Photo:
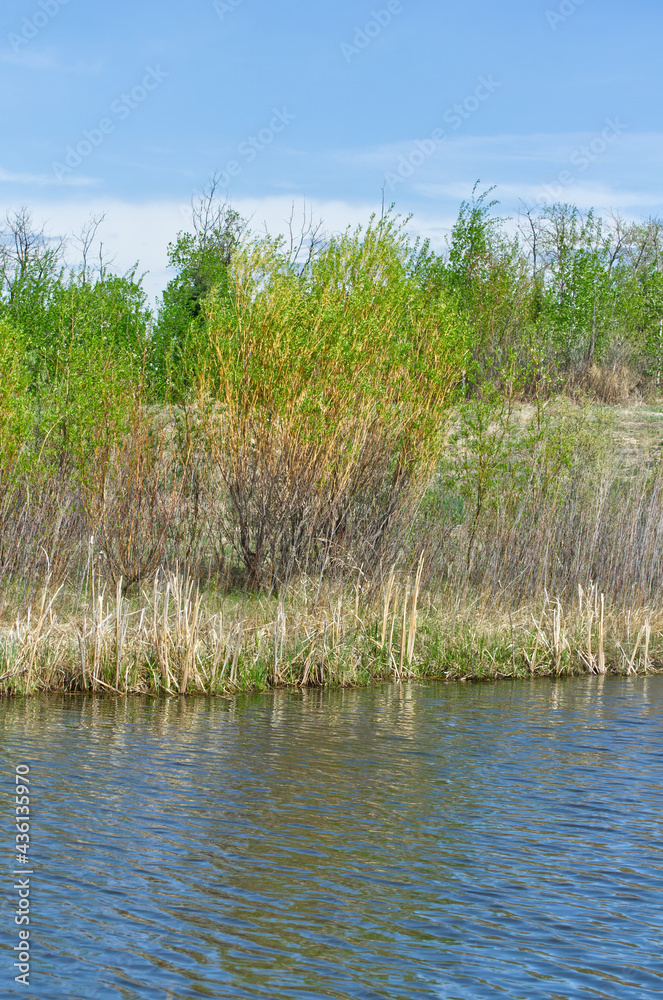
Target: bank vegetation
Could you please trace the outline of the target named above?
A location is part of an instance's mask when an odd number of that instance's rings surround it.
[[[601,220],[567,205],[522,213],[520,237],[510,237],[484,194],[463,204],[445,254],[409,237],[407,222],[388,211],[366,226],[331,236],[313,228],[289,241],[254,236],[212,189],[195,207],[192,233],[181,233],[168,250],[175,273],[156,312],[149,310],[138,274],[117,275],[101,261],[89,263],[98,219],[78,236],[79,264],[66,266],[63,247],[36,230],[27,211],[9,217],[0,248],[0,690],[7,694],[44,690],[218,694],[281,685],[363,684],[371,679],[470,678],[654,671],[663,665],[663,477],[657,419],[663,352],[663,228],[658,221]],[[619,444],[615,408],[634,398],[650,401],[651,447],[635,453]]]

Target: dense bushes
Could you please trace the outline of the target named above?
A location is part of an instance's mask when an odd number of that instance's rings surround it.
[[[607,462],[602,429],[581,401],[583,392],[613,402],[637,385],[659,386],[663,361],[663,229],[655,219],[641,225],[609,224],[564,205],[522,215],[520,237],[510,234],[483,194],[463,204],[445,256],[407,237],[406,223],[391,213],[310,247],[303,263],[283,241],[249,236],[237,215],[226,208],[198,215],[199,228],[172,243],[169,258],[178,271],[153,316],[135,270],[122,277],[84,262],[66,269],[60,250],[31,229],[25,212],[13,218],[0,255],[0,593],[32,593],[46,578],[84,590],[95,572],[127,591],[152,579],[159,567],[184,567],[192,577],[276,588],[300,574],[326,579],[359,571],[368,582],[427,553],[426,576],[459,587],[530,594],[554,581],[559,593],[602,576],[622,596],[638,573],[643,596],[659,593],[654,563],[661,492],[657,470],[645,470],[637,482]],[[629,542],[614,559],[606,551],[628,527]]]
[[[245,238],[225,261],[223,277],[202,301],[202,312],[169,339],[152,338],[142,294],[132,274],[124,278],[82,270],[53,280],[40,323],[33,327],[7,296],[4,308],[24,326],[22,337],[4,336],[13,351],[5,363],[15,375],[11,421],[22,405],[30,431],[29,466],[47,476],[63,474],[104,554],[107,572],[126,587],[150,577],[164,561],[195,560],[220,567],[234,551],[250,585],[281,583],[295,573],[359,564],[375,568],[425,488],[437,457],[452,391],[459,380],[465,355],[465,326],[441,295],[432,304],[413,274],[413,248],[399,221],[390,216],[331,240],[303,273],[278,240]],[[82,558],[86,551],[83,537],[76,541]],[[173,321],[172,296],[164,308]]]
[[[410,245],[395,219],[387,219],[330,241],[302,279],[296,272],[279,243],[264,241],[248,244],[236,254],[228,276],[229,293],[208,303],[206,352],[198,363],[199,412],[203,414],[206,442],[227,491],[226,532],[252,580],[285,578],[295,570],[310,572],[335,554],[374,565],[395,522],[411,511],[436,461],[451,393],[459,379],[464,355],[463,329],[453,309],[441,301],[430,307],[410,272]]]
[[[525,209],[519,219],[519,235],[509,237],[507,227],[490,213],[496,202],[487,202],[484,194],[462,204],[446,258],[435,258],[428,274],[436,287],[453,293],[467,317],[472,331],[473,358],[485,376],[492,377],[514,355],[531,368],[534,389],[542,377],[558,389],[582,384],[601,396],[601,381],[595,369],[624,373],[628,381],[660,388],[663,349],[663,222],[653,218],[642,224],[628,223],[618,217],[604,220],[564,203],[541,209]]]

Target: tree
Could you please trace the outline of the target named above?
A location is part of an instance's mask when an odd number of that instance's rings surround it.
[[[536,261],[538,294],[537,323],[539,340],[555,366],[567,372],[584,371],[606,355],[614,327],[615,314],[616,274],[613,270],[622,251],[624,236],[622,223],[611,231],[591,210],[585,214],[573,205],[558,203],[539,211],[527,210],[525,229],[533,266]]]
[[[214,177],[207,188],[192,203],[192,232],[180,232],[168,248],[168,264],[177,270],[177,274],[168,284],[164,292],[155,328],[150,369],[157,393],[163,396],[169,392],[179,392],[186,384],[186,378],[183,374],[183,358],[189,338],[198,336],[204,322],[203,305],[211,290],[225,294],[227,287],[227,274],[233,253],[245,229],[245,222],[229,204],[218,197],[218,178]]]
[[[62,238],[50,239],[42,228],[35,227],[29,210],[23,207],[6,215],[6,225],[0,232],[0,311],[22,335],[32,384],[38,376],[39,358],[43,344],[49,338],[52,327],[50,312],[53,292],[62,276],[64,242]]]
[[[497,204],[496,200],[487,201],[493,187],[477,196],[478,180],[473,190],[471,201],[462,201],[457,221],[452,229],[447,262],[443,269],[444,283],[455,299],[460,310],[467,316],[472,344],[473,360],[483,372],[497,374],[511,356],[514,348],[518,350],[527,343],[531,304],[532,286],[527,274],[527,264],[517,238],[510,238],[502,229],[503,220],[490,214]]]

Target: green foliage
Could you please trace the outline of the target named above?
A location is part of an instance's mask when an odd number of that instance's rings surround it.
[[[499,203],[496,199],[486,202],[486,198],[494,188],[490,188],[477,197],[476,192],[479,182],[474,186],[471,202],[463,201],[460,207],[458,218],[452,230],[448,259],[448,280],[450,287],[464,294],[471,292],[478,283],[484,282],[490,278],[496,247],[500,240],[500,220],[490,216],[491,209]]]
[[[542,235],[542,257],[545,263],[547,280],[541,304],[540,321],[555,355],[556,363],[568,369],[589,365],[605,356],[610,336],[616,286],[611,269],[609,242],[604,238],[601,221],[590,212],[583,216],[575,206],[557,205],[551,208],[544,220],[547,226]]]
[[[497,371],[504,366],[514,345],[525,346],[529,342],[530,319],[536,287],[528,278],[526,261],[517,239],[506,236],[501,228],[502,220],[491,215],[491,211],[497,204],[496,200],[486,201],[492,188],[476,196],[478,181],[470,201],[462,201],[457,221],[452,230],[447,260],[437,269],[442,288],[450,292],[468,322],[473,358],[486,374]]]
[[[620,298],[618,303],[622,325],[627,333],[630,357],[635,366],[654,378],[656,389],[660,390],[663,380],[663,271],[654,266],[641,266],[636,270],[625,268],[621,275]]]
[[[160,397],[181,395],[191,384],[182,375],[186,359],[204,326],[204,302],[212,292],[218,297],[226,296],[228,287],[228,269],[244,224],[238,213],[228,210],[217,214],[211,226],[199,228],[194,233],[180,232],[175,241],[168,246],[168,263],[178,272],[165,289],[156,322],[150,360],[153,384]]]
[[[29,410],[26,391],[28,379],[24,361],[24,348],[19,335],[6,318],[0,318],[0,480],[9,475],[22,448],[29,429]]]
[[[433,495],[427,499],[429,509],[467,527],[467,562],[469,567],[480,526],[488,527],[498,517],[513,523],[524,501],[531,507],[531,516],[534,520],[569,479],[581,470],[585,481],[589,482],[592,468],[599,479],[608,443],[609,417],[590,407],[571,403],[563,397],[547,400],[538,395],[528,407],[518,401],[522,384],[527,381],[527,373],[522,373],[520,385],[511,372],[502,374],[502,386],[487,381],[478,394],[458,407],[454,431],[449,440]]]
[[[494,524],[513,527],[522,515],[537,532],[540,513],[562,497],[576,499],[581,467],[598,468],[604,436],[600,422],[589,420],[584,405],[563,406],[558,393],[571,390],[574,401],[627,366],[660,388],[663,371],[663,223],[630,224],[601,219],[565,204],[527,213],[527,225],[517,240],[492,213],[496,203],[478,189],[463,203],[445,255],[407,237],[407,222],[392,213],[315,245],[303,267],[282,239],[246,237],[241,219],[225,206],[197,212],[192,233],[180,233],[168,251],[174,269],[154,326],[136,270],[122,276],[83,265],[67,270],[57,247],[30,231],[26,212],[13,219],[12,239],[0,237],[0,476],[22,484],[5,492],[4,511],[13,532],[11,565],[20,566],[25,524],[16,495],[49,503],[51,481],[60,483],[62,502],[93,523],[111,575],[128,587],[155,572],[166,552],[205,553],[207,572],[278,585],[296,572],[319,572],[333,564],[375,569],[418,545],[415,512],[434,474],[438,478],[423,502],[422,516],[453,528],[468,579],[482,560]],[[38,513],[29,535],[35,553],[43,543]],[[52,555],[60,529],[60,514],[51,519]],[[450,418],[456,426],[445,450]]]
[[[486,378],[499,380],[500,372],[515,354],[522,367],[531,367],[532,358],[538,358],[528,391],[540,391],[542,383],[562,385],[568,380],[594,385],[587,377],[597,365],[616,370],[620,366],[654,377],[659,388],[663,372],[663,310],[660,281],[663,270],[663,225],[656,219],[637,226],[616,218],[607,221],[569,204],[556,204],[543,209],[528,209],[522,214],[519,240],[507,234],[503,221],[492,214],[497,202],[488,198],[491,189],[478,195],[476,184],[471,200],[462,202],[446,255],[433,255],[427,246],[418,263],[420,278],[430,296],[451,295],[468,325],[475,375],[466,379],[466,389],[473,392]]]
[[[134,270],[121,277],[103,268],[94,276],[86,264],[68,271],[63,267],[59,246],[55,247],[41,234],[32,232],[29,213],[23,211],[10,218],[11,231],[0,247],[0,266],[3,293],[0,299],[0,428],[5,456],[12,441],[15,452],[21,446],[25,465],[32,476],[66,470],[82,479],[93,469],[92,457],[100,443],[121,436],[132,400],[143,391],[145,358],[149,343],[151,319],[144,292]]]
[[[237,547],[252,573],[260,572],[265,561],[273,567],[301,552],[299,540],[283,549],[286,534],[299,537],[330,539],[341,522],[347,532],[349,521],[363,504],[367,539],[383,528],[403,497],[430,468],[439,450],[445,415],[465,358],[464,328],[452,306],[440,297],[432,303],[412,272],[412,246],[399,219],[391,215],[331,239],[301,277],[279,240],[248,241],[236,251],[229,270],[227,295],[216,294],[209,302],[207,347],[193,360],[202,399],[207,402],[209,443],[227,486],[239,528]]]
[[[133,271],[123,277],[106,273],[93,283],[83,280],[82,275],[72,275],[67,282],[60,282],[52,295],[50,311],[51,325],[48,338],[44,337],[39,343],[34,337],[30,343],[34,369],[39,373],[40,381],[49,382],[65,377],[69,359],[79,351],[94,353],[98,351],[103,356],[117,352],[123,366],[128,357],[137,371],[141,370],[149,342],[150,315],[146,307],[146,296]]]
[[[4,316],[20,334],[27,365],[33,382],[40,377],[43,358],[49,344],[51,357],[53,352],[55,318],[54,313],[54,300],[58,293],[64,278],[62,270],[55,272],[55,268],[50,266],[44,270],[30,269],[8,289],[7,293],[0,301],[0,314]]]
[[[301,280],[278,241],[267,239],[245,245],[236,255],[230,276],[229,295],[216,295],[210,306],[210,353],[215,393],[228,402],[253,409],[257,405],[275,415],[302,414],[312,438],[320,432],[335,433],[339,423],[358,403],[369,404],[375,416],[393,414],[395,406],[403,409],[402,433],[431,433],[464,358],[464,342],[454,309],[441,299],[430,305],[409,271],[409,244],[398,218],[388,218],[332,239]]]
[[[56,376],[40,392],[38,399],[37,437],[40,442],[40,461],[61,467],[64,463],[78,481],[95,480],[100,455],[107,455],[128,429],[130,416],[141,389],[140,377],[131,351],[114,345],[83,341],[70,344],[66,354],[59,358]]]

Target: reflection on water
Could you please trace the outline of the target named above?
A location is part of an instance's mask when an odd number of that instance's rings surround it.
[[[43,1000],[231,998],[468,998],[642,998],[663,992],[661,948],[663,771],[663,677],[485,685],[384,686],[362,691],[286,693],[217,701],[43,697],[0,705],[4,775],[13,781],[14,764],[26,759],[32,767],[35,948],[30,989],[12,983],[8,994]],[[6,957],[16,941],[4,923],[2,940]],[[6,830],[10,830],[9,797],[1,802]]]

